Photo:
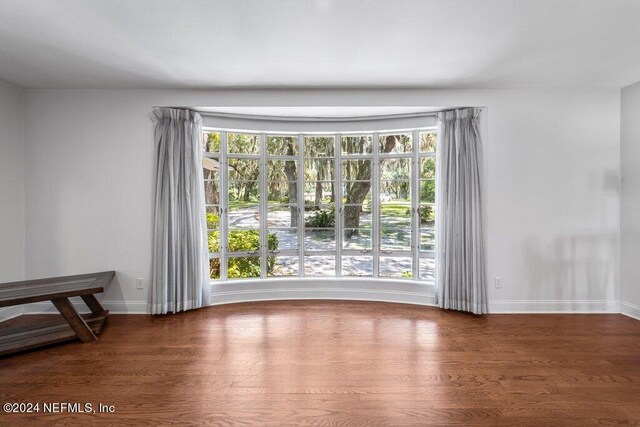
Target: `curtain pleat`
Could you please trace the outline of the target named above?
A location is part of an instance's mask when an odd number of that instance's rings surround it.
[[[158,314],[183,311],[198,308],[208,303],[208,256],[206,222],[203,181],[201,138],[202,121],[200,116],[194,111],[169,108],[155,108],[151,116],[155,124],[154,140],[155,144],[155,198],[153,236],[151,292],[151,313]]]
[[[437,261],[437,303],[441,308],[464,311],[480,314],[487,312],[487,299],[482,209],[481,172],[482,158],[482,144],[479,129],[479,120],[480,110],[475,108],[466,108],[439,113],[439,127],[437,147],[437,192],[438,196],[437,211],[438,242]]]

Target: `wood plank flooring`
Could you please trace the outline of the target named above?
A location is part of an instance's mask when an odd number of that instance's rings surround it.
[[[361,425],[407,426],[431,425],[524,425],[539,426],[640,425],[640,322],[620,315],[491,315],[480,317],[419,306],[379,303],[332,301],[289,301],[227,305],[169,316],[111,315],[98,342],[64,344],[0,359],[0,402],[41,402],[39,414],[0,414],[0,425],[217,425],[226,426]],[[115,413],[42,413],[42,402],[90,403],[96,411],[99,403],[114,406]]]

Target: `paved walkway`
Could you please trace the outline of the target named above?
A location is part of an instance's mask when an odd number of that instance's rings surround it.
[[[382,250],[409,250],[411,234],[410,218],[386,216],[381,239]],[[298,245],[296,229],[285,229],[290,226],[290,210],[286,209],[269,211],[268,225],[270,233],[275,233],[278,238],[278,247],[280,251],[297,249]],[[304,242],[306,251],[335,251],[335,232],[331,229],[316,229],[314,230],[305,230]],[[372,276],[373,266],[371,256],[343,256],[342,264],[343,276]],[[380,266],[380,275],[386,277],[401,277],[412,271],[412,262],[410,257],[388,257],[381,257]],[[335,276],[335,260],[333,256],[308,256],[305,260],[305,275],[320,276]],[[252,229],[256,230],[260,228],[258,207],[233,211],[229,213],[229,228]],[[273,274],[285,276],[298,274],[298,257],[278,256]],[[361,234],[353,236],[345,242],[345,249],[359,250],[371,247],[371,234],[364,230]],[[420,276],[426,278],[433,278],[433,266],[432,260],[424,260]],[[361,226],[371,227],[372,221],[370,212],[361,215]],[[315,212],[309,212],[310,216]]]

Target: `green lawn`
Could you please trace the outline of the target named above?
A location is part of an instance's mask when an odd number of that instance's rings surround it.
[[[381,202],[381,213],[386,215],[395,216],[405,217],[408,215],[407,210],[410,209],[411,205],[410,201],[394,201],[392,202]]]

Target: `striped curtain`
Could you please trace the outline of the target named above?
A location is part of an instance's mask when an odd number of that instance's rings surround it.
[[[479,129],[480,108],[465,108],[439,113],[439,127],[437,147],[438,182],[437,225],[438,246],[437,299],[438,305],[443,308],[482,314],[487,312],[487,292],[483,230],[481,179],[482,145]]]
[[[151,116],[155,124],[155,195],[152,262],[151,299],[151,312],[156,315],[194,309],[208,304],[208,255],[201,144],[202,122],[200,115],[193,111],[169,108],[155,108]]]

